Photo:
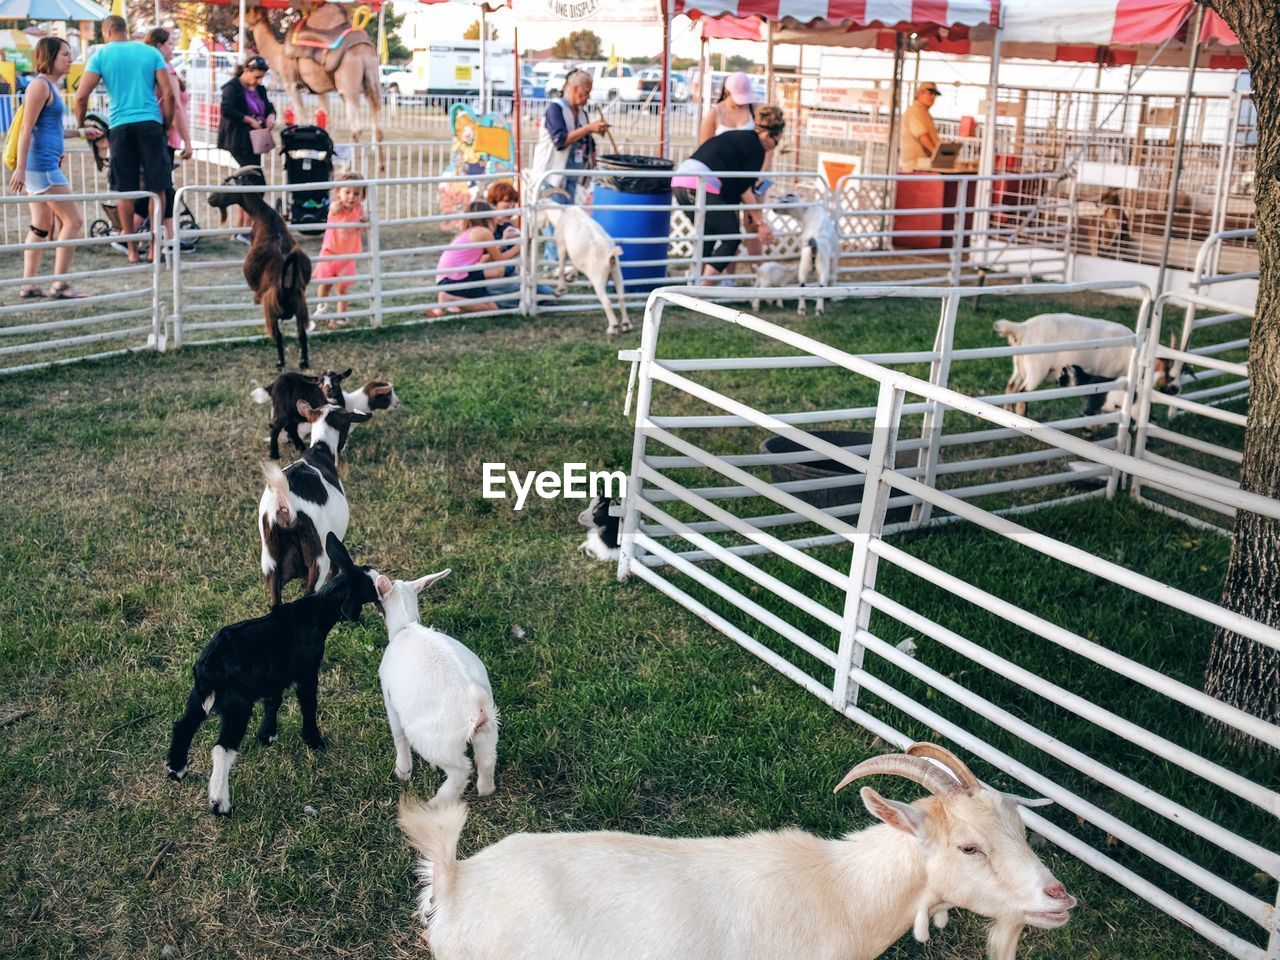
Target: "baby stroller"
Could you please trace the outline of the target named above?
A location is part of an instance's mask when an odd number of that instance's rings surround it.
[[[325,129],[314,125],[288,125],[281,132],[281,150],[283,154],[286,182],[292,185],[332,181],[334,168],[334,142]],[[328,222],[329,190],[292,191],[289,196],[289,219],[295,227],[304,228],[308,225],[317,225],[321,229]]]
[[[97,113],[90,113],[86,116],[85,127],[100,130],[101,136],[89,142],[97,171],[101,172],[108,168],[110,157],[109,128],[107,120]],[[95,237],[117,236],[123,232],[115,202],[103,201],[101,205],[104,216],[91,222],[89,226],[89,235]],[[199,230],[199,224],[184,199],[180,206],[174,210],[174,216],[179,227],[184,230]],[[183,240],[183,251],[194,249],[199,238]],[[150,228],[149,217],[145,217],[138,232],[147,232]],[[128,252],[123,243],[115,243],[114,246],[122,252]],[[174,169],[178,169],[175,161]]]

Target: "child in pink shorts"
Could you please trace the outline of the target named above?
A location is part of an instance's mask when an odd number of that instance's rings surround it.
[[[320,251],[321,256],[338,256],[363,253],[362,230],[358,228],[332,228],[336,224],[362,223],[365,219],[364,207],[365,189],[362,185],[336,187],[331,195],[328,219],[329,228],[324,235]],[[318,296],[322,298],[335,293],[342,298],[352,288],[353,282],[337,282],[344,277],[353,277],[357,274],[356,261],[351,259],[323,260],[315,264],[313,278],[318,284]],[[334,328],[347,325],[350,321],[341,315],[346,313],[347,302],[341,299],[337,304],[337,315],[328,320],[328,328]],[[318,303],[313,313],[318,317],[328,312],[329,303]],[[363,178],[358,173],[347,173],[337,179],[357,181]]]

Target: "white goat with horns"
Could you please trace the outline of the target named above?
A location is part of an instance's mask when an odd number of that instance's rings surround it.
[[[614,832],[514,834],[460,862],[456,852],[467,809],[459,804],[430,807],[402,798],[399,822],[420,856],[420,913],[436,960],[495,956],[510,960],[701,960],[709,956],[724,960],[871,960],[909,930],[925,941],[931,916],[940,926],[953,905],[997,919],[987,942],[990,960],[1012,960],[1024,925],[1053,929],[1066,923],[1076,902],[1029,848],[1015,798],[984,786],[960,760],[941,747],[919,742],[903,754],[882,755],[859,763],[835,789],[871,774],[903,775],[932,794],[909,804],[887,799],[868,786],[859,791],[865,807],[883,823],[832,841],[790,829],[731,838],[663,839]]]

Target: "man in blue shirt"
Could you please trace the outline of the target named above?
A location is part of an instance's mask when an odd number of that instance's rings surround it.
[[[112,191],[125,192],[143,189],[163,197],[171,184],[171,171],[166,150],[165,130],[173,115],[174,98],[166,63],[157,48],[129,39],[124,18],[112,15],[102,21],[102,33],[105,45],[90,58],[78,88],[75,107],[77,124],[83,126],[91,94],[101,80],[106,86],[110,98],[109,131],[110,154],[109,183]],[[134,231],[134,199],[117,201],[121,228],[128,234]],[[137,262],[136,244],[130,240],[128,247],[130,261]]]

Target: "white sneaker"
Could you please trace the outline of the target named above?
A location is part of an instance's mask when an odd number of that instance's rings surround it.
[[[318,316],[327,313],[331,305],[327,303],[319,303],[315,307],[311,312],[311,316]]]
[[[232,237],[234,242],[238,242],[246,246],[251,246],[251,240],[247,234],[237,234]]]

